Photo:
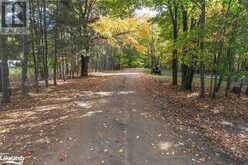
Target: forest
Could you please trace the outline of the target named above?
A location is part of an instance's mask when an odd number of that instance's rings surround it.
[[[49,100],[62,105],[72,98],[74,103],[89,95],[84,91],[93,91],[93,86],[103,89],[99,84],[108,84],[118,94],[104,93],[91,94],[101,97],[113,95],[114,99],[125,99],[118,95],[132,95],[132,91],[122,91],[138,85],[136,93],[139,93],[135,105],[142,101],[139,87],[156,93],[152,94],[145,92],[148,98],[157,95],[161,103],[150,102],[151,110],[159,104],[163,106],[167,104],[175,109],[157,113],[163,115],[171,117],[165,121],[175,122],[176,126],[185,124],[187,128],[192,127],[196,128],[193,123],[199,123],[201,129],[209,130],[213,141],[222,145],[216,148],[227,151],[234,163],[240,164],[247,163],[248,131],[248,102],[248,4],[248,0],[17,0],[13,2],[8,0],[1,0],[0,55],[0,125],[4,128],[5,117],[15,112],[18,118],[23,118],[30,116],[25,112],[37,109],[41,103],[49,109]],[[4,27],[9,18],[3,19],[4,14],[7,10],[4,5],[19,3],[25,8],[25,32],[6,32]],[[235,131],[224,137],[220,138],[224,133],[213,133],[221,130],[225,132],[225,128],[240,126],[241,132],[236,139]],[[231,116],[230,123],[226,122],[223,127],[215,123],[226,119]],[[7,136],[11,138],[14,131],[10,129],[7,135],[0,131],[0,137]],[[58,160],[68,164],[66,155],[60,154]],[[161,76],[151,75],[154,68],[161,70]],[[62,88],[66,95],[65,101],[56,102],[62,95]],[[200,163],[205,162],[212,165],[211,161],[199,159]],[[191,124],[187,121],[183,124],[178,120],[187,120],[189,116]],[[72,114],[77,116],[79,112],[74,108]],[[135,77],[138,82],[132,80],[136,73],[142,77]],[[109,104],[109,109],[114,109],[115,105]],[[4,142],[0,139],[0,151]],[[237,143],[229,145],[235,138]],[[179,111],[188,108],[192,111]],[[80,108],[88,102],[79,104]],[[199,113],[192,110],[200,108]],[[71,108],[62,108],[63,112]],[[106,164],[107,160],[102,160],[101,163]],[[85,162],[77,158],[77,162]],[[27,155],[33,155],[30,150]],[[17,15],[20,20],[24,17]],[[125,151],[120,149],[119,154]],[[46,111],[52,111],[53,107]],[[130,160],[130,164],[136,164]],[[23,110],[24,114],[18,113]],[[15,17],[15,13],[10,18]],[[208,111],[211,107],[213,111]],[[94,115],[97,111],[89,115]],[[41,123],[41,118],[37,117]],[[170,144],[166,144],[169,149]],[[120,107],[122,103],[118,103]],[[26,2],[25,6],[22,3]]]
[[[247,52],[247,0],[222,0],[196,1],[192,0],[184,1],[177,0],[173,1],[160,0],[150,1],[103,1],[94,0],[82,1],[47,1],[29,1],[29,24],[28,33],[24,35],[1,35],[1,86],[3,93],[2,102],[6,103],[10,102],[11,74],[20,77],[18,83],[24,96],[28,94],[29,85],[33,85],[38,90],[43,81],[45,87],[49,87],[49,80],[53,80],[52,84],[57,85],[57,79],[63,79],[87,76],[89,71],[117,70],[123,66],[151,68],[158,65],[172,71],[172,85],[179,85],[186,90],[192,90],[192,85],[195,73],[200,75],[199,88],[200,97],[205,97],[207,88],[209,96],[214,98],[218,93],[221,86],[225,83],[225,96],[231,91],[232,81],[241,84],[235,91],[240,94],[239,89],[247,85],[247,71],[248,67]],[[8,60],[17,61],[13,69],[9,67]],[[149,11],[151,15],[153,9],[153,16],[149,16]],[[147,12],[140,15],[139,12]],[[248,88],[244,91],[248,94]],[[209,78],[210,83],[206,84]],[[180,71],[180,79],[178,74]]]

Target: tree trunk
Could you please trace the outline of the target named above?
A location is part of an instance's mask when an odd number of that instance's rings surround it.
[[[2,92],[2,62],[0,62],[0,92]]]
[[[187,82],[188,76],[187,74],[189,70],[188,64],[187,66],[183,61],[181,65],[182,78],[181,85],[183,90],[190,90],[188,89],[187,88],[187,84],[188,86]],[[188,14],[186,10],[185,10],[183,6],[182,6],[183,24],[183,32],[186,33],[187,33],[188,29]],[[187,53],[187,52],[186,48],[183,48],[183,56],[185,57]]]
[[[43,29],[44,41],[44,66],[45,86],[48,87],[49,85],[49,76],[48,61],[48,46],[47,31],[47,9],[46,11],[47,7],[47,1],[45,0],[43,0],[43,21],[44,25]]]
[[[212,70],[211,75],[210,83],[209,90],[209,97],[211,97],[213,92],[213,82],[214,76],[214,72]]]
[[[240,88],[240,93],[239,91],[238,97],[241,97],[243,85],[244,85],[244,79],[241,79]]]
[[[88,75],[88,69],[89,57],[87,56],[81,55],[81,73],[80,77],[87,77]]]
[[[45,58],[44,41],[44,31],[43,20],[45,19],[42,19],[43,17],[44,4],[42,7],[42,4],[40,0],[37,0],[37,16],[38,14],[37,25],[38,25],[36,29],[36,36],[38,36],[37,39],[38,55],[38,60],[42,62],[39,67],[40,68],[39,71],[40,76],[42,79],[42,81],[45,77],[45,64],[46,66],[45,60],[46,62]]]
[[[172,66],[172,70],[173,80],[172,85],[176,85],[174,86],[178,85],[178,79],[177,75],[178,71],[178,61],[177,54],[177,50],[178,49],[174,48],[173,53]],[[176,44],[177,37],[176,37],[178,32],[176,32],[178,31],[174,32],[174,41]]]
[[[205,23],[206,7],[205,0],[201,0],[201,9],[200,26],[201,31],[200,38],[200,47],[201,51],[200,64],[200,96],[201,98],[205,97],[205,69],[204,58],[203,58],[205,53],[204,52],[204,33],[203,35],[205,28]]]
[[[65,68],[66,73],[66,77],[70,76],[69,75],[70,69],[69,68],[69,64],[67,60],[65,62],[65,66],[66,70]]]
[[[245,92],[248,97],[248,83],[247,85],[246,92]]]
[[[231,79],[231,75],[230,72],[227,78],[227,81],[225,91],[225,95],[227,98],[231,87],[231,81],[232,83]]]
[[[216,93],[218,93],[221,87],[223,81],[224,75],[225,74],[221,73],[216,87]]]
[[[184,90],[186,90],[186,86],[187,82],[186,79],[187,81],[187,76],[188,66],[183,63],[181,65],[181,75],[182,73],[181,78],[181,88]]]
[[[200,82],[201,80],[200,85],[200,97],[203,98],[205,97],[205,67],[203,62],[200,62]]]
[[[220,45],[218,54],[216,60],[216,72],[215,76],[213,92],[212,97],[214,98],[219,89],[224,75],[223,74],[224,70],[219,67],[219,65],[221,62],[221,57],[223,56],[225,47],[225,35],[227,28],[227,21],[228,17],[232,2],[232,0],[229,0],[228,7],[226,13],[222,16],[224,17],[223,24],[223,28],[222,26],[220,34],[221,40],[220,38],[219,45]],[[219,76],[219,80],[218,82],[218,78]]]
[[[192,88],[194,73],[194,66],[190,66],[192,67],[188,67],[186,77],[186,87],[185,85],[186,89],[187,90],[192,90],[193,86]]]
[[[2,55],[2,59],[1,57],[2,63],[0,64],[2,64],[1,68],[2,68],[2,97],[3,97],[2,99],[2,103],[9,103],[11,101],[10,98],[11,93],[10,89],[9,72],[8,61],[8,57],[5,50],[6,48],[6,38],[1,36],[1,52],[3,53]]]
[[[38,65],[37,57],[35,51],[35,25],[34,14],[35,16],[34,10],[34,6],[31,0],[29,0],[30,8],[29,7],[30,11],[30,16],[31,28],[30,26],[31,31],[32,47],[33,65],[34,63],[34,74],[35,78],[34,81],[34,85],[36,89],[37,93],[39,89],[39,85],[38,76],[39,76]]]
[[[26,96],[27,94],[28,96],[28,80],[27,76],[28,66],[28,40],[27,35],[23,34],[25,35],[22,35],[22,43],[23,51],[21,63],[22,63],[22,74],[21,87],[22,95]]]
[[[54,46],[54,61],[53,72],[53,76],[54,84],[56,87],[57,83],[57,57],[58,59],[57,54],[57,45],[58,29],[58,22],[59,6],[59,0],[57,0],[56,3],[56,20],[55,31]]]
[[[9,74],[8,62],[8,58],[6,56],[5,54],[2,60],[2,93],[3,97],[2,99],[2,103],[9,103],[10,101],[10,96],[11,94],[10,89]]]
[[[234,43],[236,39],[235,33],[236,34],[238,26],[238,18],[234,19],[234,20],[232,24],[232,31],[231,38],[229,42],[229,48],[227,49],[227,53],[228,69],[228,75],[226,87],[225,92],[225,96],[227,97],[231,87],[231,78],[234,71],[234,60],[236,51],[235,50],[232,46],[233,42]],[[247,88],[247,96],[248,94],[248,86]]]
[[[192,58],[193,60],[189,65],[188,67],[187,65],[187,70],[185,67],[186,72],[185,77],[185,90],[189,90],[192,91],[193,85],[192,87],[194,75],[195,70],[194,66],[196,65],[196,62],[194,58]],[[194,30],[194,29],[196,25],[196,21],[192,16],[191,20],[191,24],[190,29],[191,31]],[[185,25],[184,26],[186,27],[186,22],[184,22]]]
[[[62,69],[61,68],[62,72],[62,77],[63,81],[66,81],[65,70],[65,59],[63,55],[62,56],[62,61],[61,65]]]
[[[174,45],[174,49],[172,53],[172,85],[178,85],[178,76],[177,78],[178,70],[178,61],[176,44],[178,36],[178,4],[174,1],[173,0],[173,4],[169,3],[168,7],[170,14],[173,26],[173,33]]]
[[[233,62],[232,63],[231,58],[232,54],[231,56],[232,52],[231,54],[231,48],[228,48],[227,50],[227,54],[228,68],[227,83],[226,81],[225,96],[227,97],[229,93],[231,86],[232,71],[231,66]]]

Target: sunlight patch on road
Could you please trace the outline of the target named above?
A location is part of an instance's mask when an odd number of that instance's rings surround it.
[[[102,96],[112,96],[113,94],[113,92],[95,92],[94,94]]]
[[[0,134],[7,133],[11,132],[10,131],[10,129],[8,128],[2,129],[1,127]]]
[[[173,143],[169,142],[160,142],[158,145],[159,149],[164,151],[168,151],[169,149],[173,147]]]
[[[135,94],[137,92],[133,91],[121,91],[119,92],[117,93],[121,95]]]
[[[49,111],[58,109],[60,106],[58,105],[46,105],[48,106],[43,106],[37,107],[35,108],[37,112]]]
[[[198,92],[194,92],[194,93],[189,94],[188,93],[187,98],[198,97],[199,95],[199,93]]]
[[[80,106],[82,108],[88,109],[92,108],[92,106],[91,102],[76,102],[78,106]]]
[[[89,91],[85,91],[82,93],[82,97],[95,97],[93,96],[107,97],[119,95],[127,95],[134,94],[137,92],[133,91],[105,91],[95,92]]]
[[[91,111],[87,113],[82,116],[83,117],[91,117],[96,114],[98,113],[102,113],[104,111]]]

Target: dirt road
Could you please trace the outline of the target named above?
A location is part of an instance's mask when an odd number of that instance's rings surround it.
[[[214,164],[239,164],[234,161],[215,153],[207,143],[198,138],[192,139],[190,130],[181,130],[186,133],[182,134],[172,127],[173,123],[159,115],[166,107],[166,99],[157,97],[146,87],[153,84],[144,83],[146,77],[141,70],[135,70],[127,70],[120,72],[100,74],[96,76],[103,76],[102,80],[96,77],[79,80],[74,80],[58,87],[53,87],[39,94],[32,94],[32,97],[25,101],[16,99],[17,103],[9,106],[10,111],[2,112],[0,118],[1,123],[0,128],[3,129],[0,133],[0,150],[4,153],[10,153],[14,155],[23,155],[26,159],[24,165],[98,165],[102,164],[111,165],[171,165]],[[22,102],[24,107],[20,108],[20,101]],[[200,147],[204,152],[195,149]]]
[[[178,141],[175,134],[168,124],[155,114],[163,107],[147,92],[142,84],[140,78],[144,75],[140,70],[131,71],[111,74],[105,74],[105,76],[113,76],[110,80],[106,81],[98,91],[85,91],[81,92],[80,101],[76,103],[79,105],[84,113],[81,117],[68,126],[68,131],[64,132],[64,141],[69,140],[69,142],[62,142],[57,145],[53,151],[42,153],[35,164],[60,165],[97,165],[101,164],[112,165],[142,165],[146,164],[151,165],[186,165],[197,164],[197,157],[191,153],[187,153],[184,149],[183,142]],[[213,164],[213,162],[204,162],[208,164]]]

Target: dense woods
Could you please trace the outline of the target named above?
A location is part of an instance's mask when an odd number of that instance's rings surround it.
[[[0,0],[0,163],[9,164],[2,159],[23,159],[13,160],[15,164],[36,165],[41,163],[49,165],[62,164],[95,164],[117,165],[126,164],[134,165],[154,164],[158,165],[171,164],[183,165],[202,164],[235,164],[239,165],[248,164],[248,29],[248,0]]]
[[[137,0],[131,1],[87,0],[49,1],[29,0],[29,25],[28,33],[24,35],[7,35],[1,34],[1,65],[0,70],[2,98],[3,103],[11,102],[11,89],[20,87],[23,96],[27,95],[31,86],[38,92],[41,87],[47,87],[52,84],[57,85],[57,79],[64,80],[79,77],[86,77],[90,71],[99,71],[120,69],[125,66],[132,67],[143,67],[152,68],[158,65],[172,72],[171,76],[172,84],[184,90],[192,90],[194,80],[199,78],[199,97],[216,97],[221,89],[225,88],[226,97],[231,90],[239,94],[243,91],[248,95],[248,53],[247,48],[248,34],[247,28],[248,20],[248,4],[246,0],[149,0],[141,1]],[[11,78],[11,74],[19,72],[19,80]],[[15,66],[9,63],[16,61]]]

